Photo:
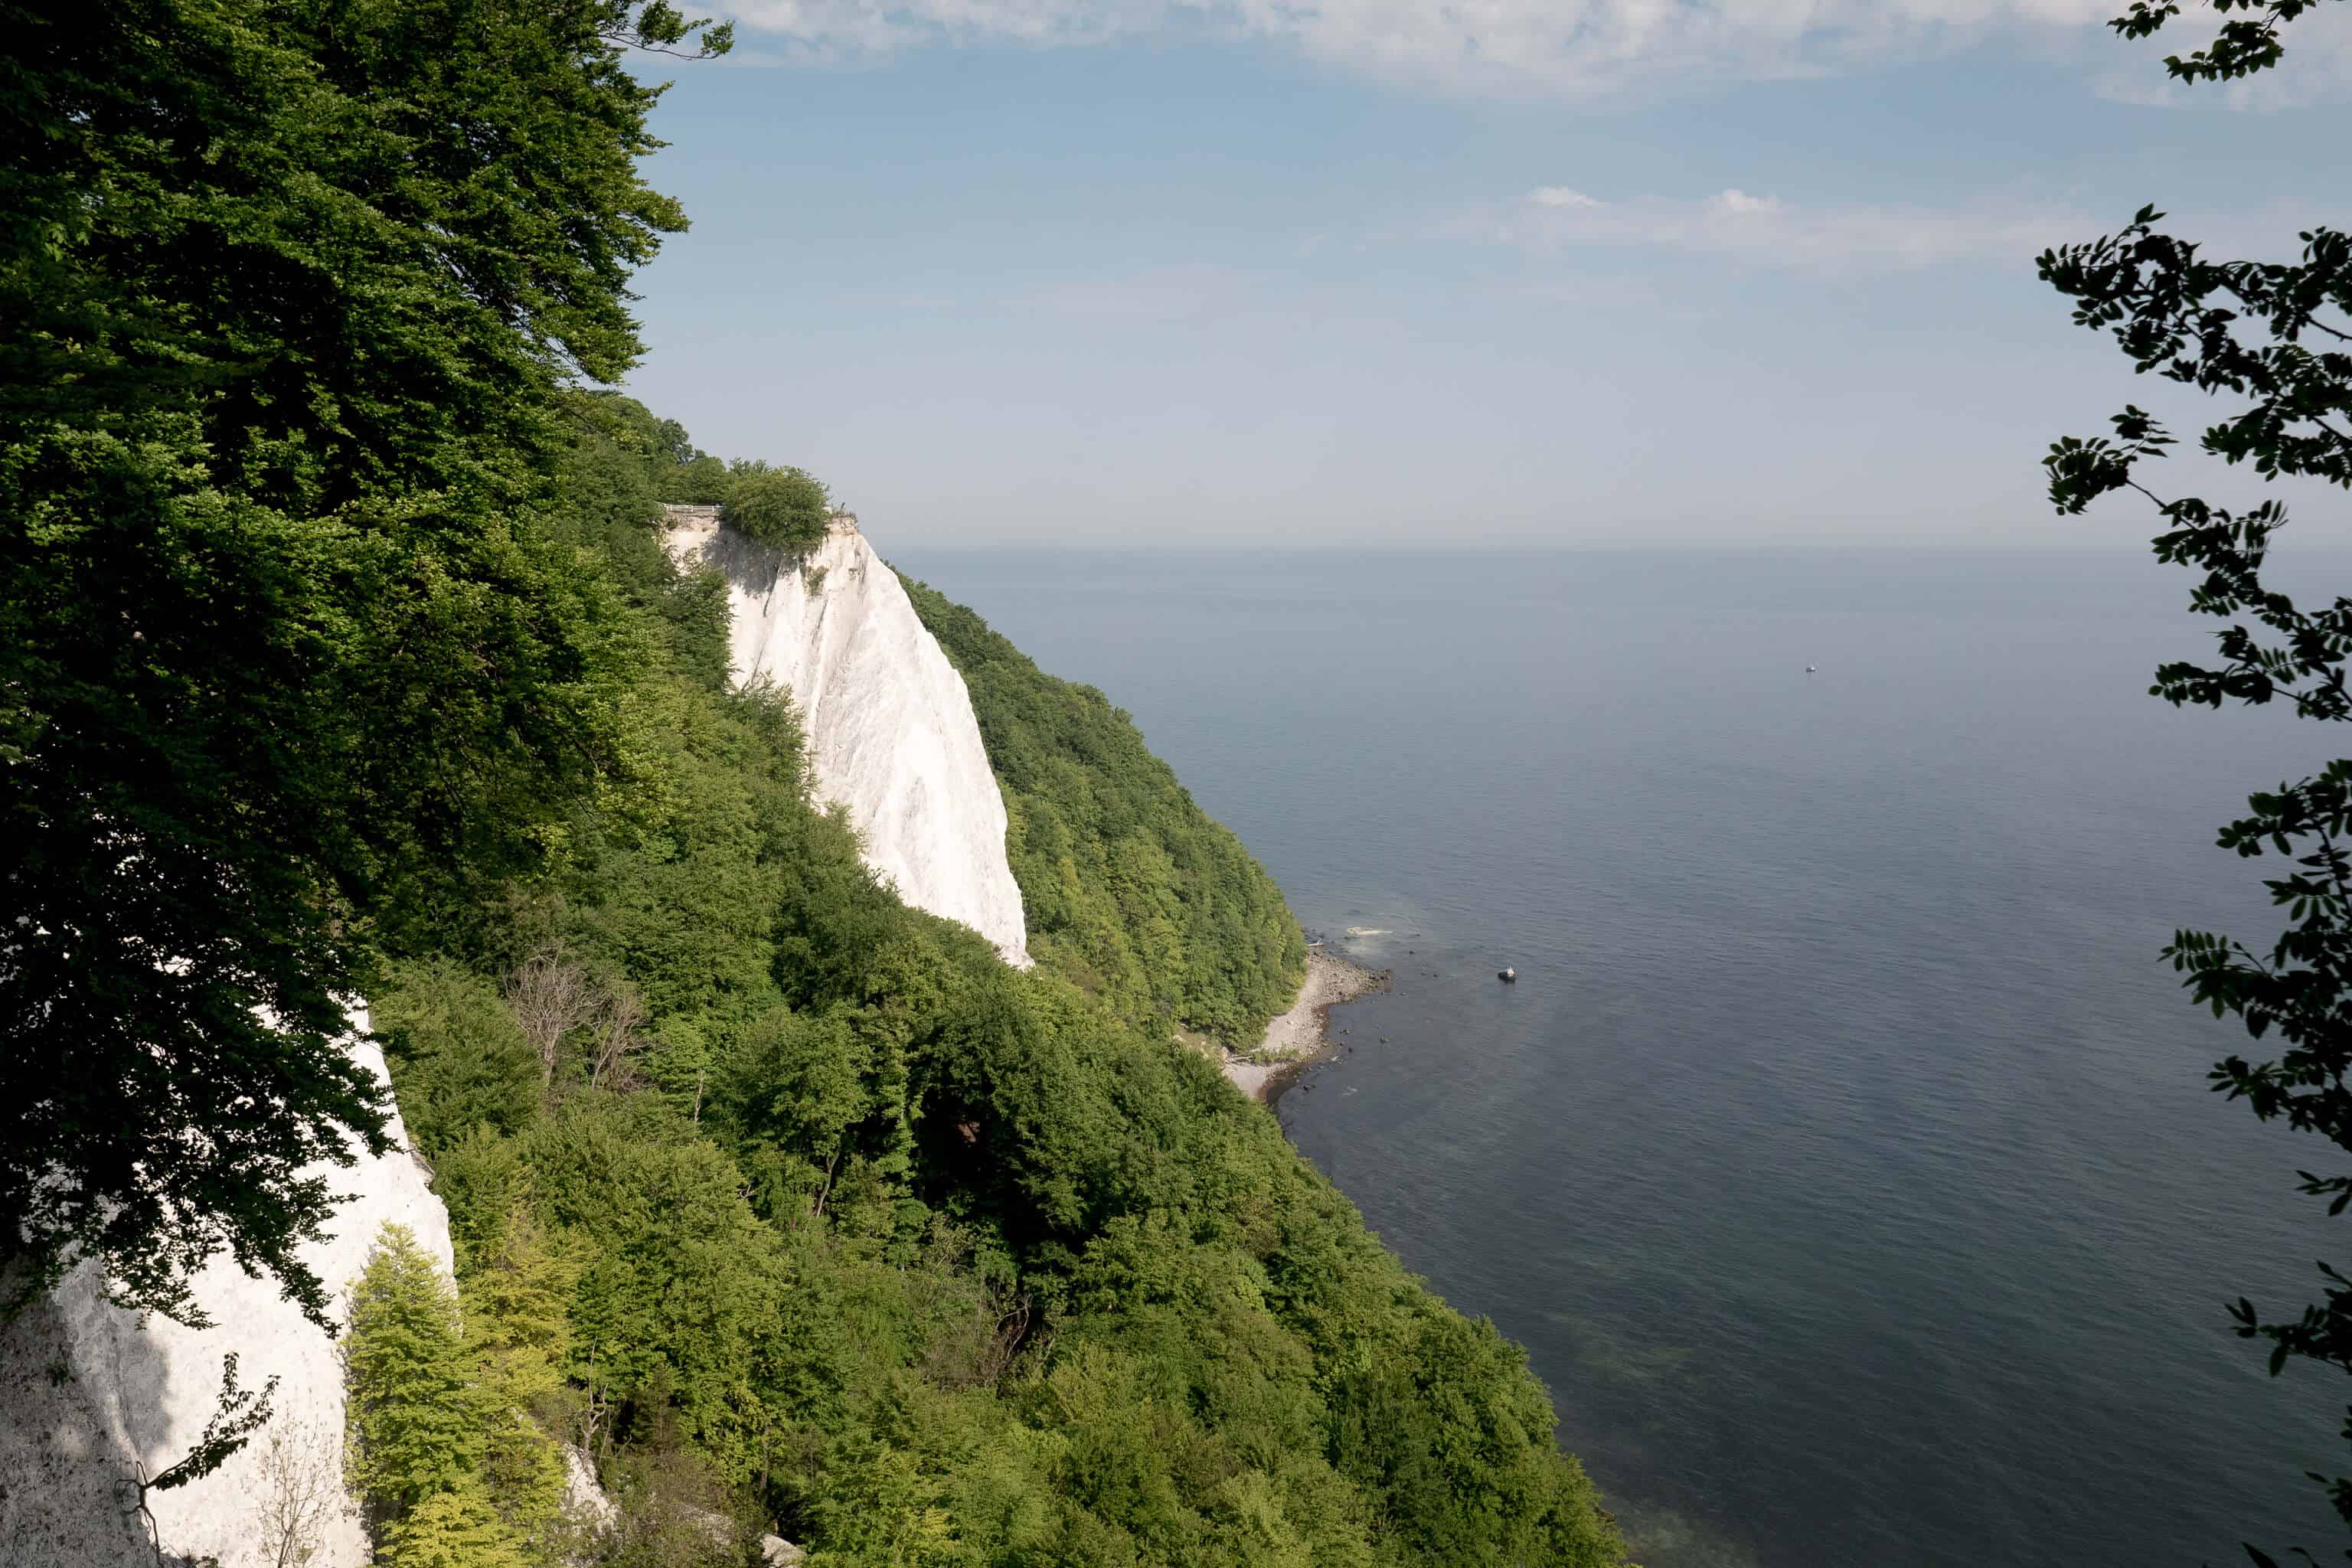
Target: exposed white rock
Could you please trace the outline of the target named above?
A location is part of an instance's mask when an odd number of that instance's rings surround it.
[[[567,1442],[562,1447],[565,1468],[564,1514],[591,1536],[600,1536],[616,1529],[620,1521],[618,1509],[603,1490],[589,1460],[577,1446]]]
[[[709,564],[723,574],[730,589],[732,670],[739,683],[766,679],[793,694],[806,731],[814,785],[823,797],[844,805],[864,838],[866,858],[910,904],[970,926],[994,943],[1009,963],[1028,967],[1023,905],[1004,849],[1008,816],[961,678],[919,620],[896,574],[877,557],[846,513],[836,518],[822,545],[794,559],[720,526],[716,508],[669,508],[668,547],[676,559]]]
[[[562,1447],[565,1473],[562,1514],[570,1528],[572,1546],[564,1560],[575,1568],[593,1561],[606,1540],[621,1526],[620,1510],[602,1488],[589,1459],[579,1447],[567,1441]]]
[[[585,1455],[578,1447],[566,1443],[562,1449],[566,1470],[564,1512],[586,1549],[621,1528],[621,1512],[601,1487]],[[756,1542],[762,1568],[795,1568],[806,1560],[804,1549],[772,1533],[762,1533]],[[692,1519],[698,1520],[706,1537],[717,1547],[729,1548],[739,1540],[739,1526],[724,1515],[688,1506],[684,1511]],[[585,1551],[573,1562],[586,1561]]]
[[[305,1318],[269,1278],[250,1279],[223,1255],[197,1276],[194,1298],[215,1326],[198,1331],[158,1316],[135,1314],[107,1302],[97,1266],[84,1264],[0,1333],[0,1564],[41,1568],[155,1568],[156,1555],[138,1510],[140,1478],[160,1472],[186,1455],[216,1407],[225,1353],[237,1353],[239,1384],[253,1390],[278,1377],[270,1424],[208,1478],[146,1498],[165,1560],[216,1557],[222,1568],[278,1568],[272,1515],[300,1514],[314,1548],[306,1568],[357,1568],[367,1561],[367,1543],[341,1479],[345,1394],[338,1342]],[[331,1221],[331,1235],[300,1254],[332,1292],[343,1292],[361,1270],[383,1225],[403,1224],[446,1270],[452,1263],[447,1215],[395,1115],[393,1152],[316,1171],[350,1197]],[[385,1074],[379,1047],[356,1037],[348,1048],[383,1082]]]
[[[97,1267],[86,1264],[0,1331],[0,1564],[44,1568],[154,1568],[158,1544],[167,1562],[216,1558],[221,1568],[278,1568],[272,1514],[300,1513],[310,1568],[362,1568],[368,1545],[341,1478],[345,1401],[338,1342],[303,1318],[270,1279],[251,1279],[223,1256],[198,1275],[194,1298],[215,1325],[203,1331],[110,1304]],[[1028,966],[1023,906],[1004,853],[1007,815],[961,679],[917,616],[896,576],[847,519],[819,547],[795,562],[722,528],[706,509],[673,509],[670,549],[719,569],[730,585],[733,673],[740,682],[766,679],[791,692],[803,716],[817,793],[845,806],[863,837],[866,860],[912,904],[978,930],[1011,963]],[[383,1224],[403,1224],[446,1270],[452,1265],[447,1215],[395,1115],[393,1153],[318,1172],[349,1199],[303,1259],[337,1294],[348,1290]],[[184,1458],[216,1408],[224,1356],[234,1352],[244,1388],[278,1379],[271,1423],[211,1476],[182,1489],[146,1494],[156,1545],[140,1511],[141,1481]],[[584,1464],[568,1454],[569,1512],[608,1528],[613,1511]],[[384,1064],[359,1014],[350,1050],[382,1081]],[[768,1563],[795,1563],[799,1550],[776,1537],[761,1539]]]

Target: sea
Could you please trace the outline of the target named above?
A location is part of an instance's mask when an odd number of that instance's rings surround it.
[[[2242,1294],[2277,1315],[2317,1298],[2316,1258],[2349,1263],[2347,1226],[2294,1191],[2298,1168],[2338,1169],[2328,1150],[2209,1091],[2210,1064],[2247,1046],[2239,1027],[2189,1006],[2158,950],[2184,925],[2265,940],[2281,928],[2252,863],[2213,845],[2250,794],[2314,770],[2352,740],[2279,711],[2178,710],[2146,693],[2158,662],[2205,655],[2217,623],[2188,613],[2189,578],[2126,536],[2105,548],[1921,551],[911,551],[895,563],[980,612],[1050,672],[1103,689],[1275,876],[1306,926],[1359,962],[1392,971],[1393,990],[1334,1013],[1341,1047],[1279,1101],[1287,1134],[1438,1293],[1518,1341],[1558,1405],[1560,1441],[1593,1475],[1646,1568],[1843,1568],[2244,1563],[2239,1542],[2332,1554],[2343,1539],[2307,1470],[2352,1468],[2338,1426],[2352,1386],[2304,1364],[2273,1380],[2224,1310]],[[2352,558],[2305,561],[2314,583],[2352,585]]]

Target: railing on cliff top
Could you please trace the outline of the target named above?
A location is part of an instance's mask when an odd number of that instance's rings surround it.
[[[664,503],[663,508],[666,519],[671,526],[705,523],[715,525],[722,520],[723,507],[717,504],[693,503]],[[828,526],[835,530],[858,531],[858,520],[856,512],[837,508],[828,514]]]

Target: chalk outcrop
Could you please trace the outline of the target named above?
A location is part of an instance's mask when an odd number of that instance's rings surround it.
[[[909,904],[968,925],[991,941],[1009,963],[1028,967],[1024,910],[1004,849],[1008,816],[962,679],[917,616],[896,574],[879,559],[847,514],[836,516],[823,542],[803,555],[789,556],[721,526],[716,508],[672,507],[666,541],[675,560],[717,568],[730,587],[732,672],[737,682],[769,681],[792,694],[806,731],[814,783],[820,796],[845,805],[864,839],[865,858]]]
[[[357,1568],[367,1561],[367,1542],[341,1483],[345,1392],[337,1341],[304,1318],[270,1278],[248,1278],[226,1256],[215,1258],[195,1279],[194,1300],[215,1326],[198,1331],[157,1316],[134,1314],[107,1301],[97,1267],[84,1264],[0,1334],[0,1563],[54,1568],[156,1568],[158,1545],[166,1563],[215,1557],[222,1568],[277,1568],[272,1515],[300,1511],[311,1551],[305,1568]],[[371,1246],[386,1222],[405,1226],[446,1270],[452,1263],[447,1215],[395,1115],[392,1152],[315,1171],[349,1199],[336,1211],[328,1237],[303,1249],[302,1258],[339,1297],[362,1269]],[[251,1391],[277,1377],[270,1423],[215,1472],[182,1489],[149,1492],[142,1519],[140,1481],[184,1458],[204,1429],[221,1393],[224,1355],[235,1352],[239,1385]],[[349,1050],[383,1081],[383,1061],[360,1015]]]
[[[0,1332],[0,1563],[58,1568],[149,1568],[216,1559],[221,1568],[277,1568],[283,1516],[299,1515],[306,1568],[362,1568],[369,1553],[358,1515],[341,1483],[345,1389],[338,1342],[284,1299],[275,1279],[250,1278],[222,1256],[197,1276],[194,1299],[214,1325],[202,1331],[110,1304],[96,1266],[84,1265]],[[740,682],[770,681],[791,693],[802,716],[816,793],[846,807],[870,864],[911,904],[972,927],[1014,965],[1028,966],[1023,903],[1005,855],[1007,815],[962,679],[917,616],[901,584],[847,518],[838,519],[818,548],[792,559],[720,527],[713,509],[672,508],[667,542],[675,556],[718,569],[730,584],[733,674]],[[395,1115],[392,1152],[316,1172],[347,1199],[303,1259],[340,1299],[364,1267],[371,1245],[387,1222],[405,1226],[446,1270],[452,1265],[448,1216]],[[215,1409],[229,1353],[246,1390],[277,1380],[270,1423],[213,1474],[182,1489],[146,1492],[141,1483],[187,1456]],[[573,1512],[593,1527],[614,1520],[588,1468],[572,1454],[567,1478]],[[383,1061],[361,1014],[348,1049],[383,1082]],[[769,1563],[797,1562],[799,1549],[771,1536],[760,1543]]]

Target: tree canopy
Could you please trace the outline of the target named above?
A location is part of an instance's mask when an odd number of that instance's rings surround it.
[[[548,824],[610,762],[632,632],[614,619],[605,584],[541,524],[562,437],[561,383],[619,375],[639,353],[625,280],[684,217],[638,176],[656,89],[631,74],[624,46],[690,44],[695,29],[667,5],[578,0],[520,8],[481,0],[137,0],[105,17],[44,0],[6,7],[12,59],[0,87],[0,886],[11,921],[0,959],[0,1246],[16,1256],[18,1302],[79,1254],[101,1258],[130,1300],[184,1314],[184,1277],[216,1247],[279,1276],[315,1313],[324,1300],[293,1252],[327,1210],[328,1184],[297,1173],[380,1135],[383,1108],[335,1041],[369,963],[371,921],[417,890],[487,882],[541,858]]]
[[[2041,276],[2074,301],[2076,324],[2109,332],[2134,367],[2234,405],[2201,433],[2201,450],[2262,478],[2352,489],[2352,236],[2319,226],[2305,231],[2296,262],[2210,259],[2200,245],[2159,229],[2165,216],[2150,205],[2119,233],[2044,253]],[[2293,867],[2265,885],[2292,924],[2260,949],[2210,931],[2180,930],[2165,952],[2196,1002],[2284,1047],[2270,1060],[2231,1055],[2211,1070],[2212,1087],[2254,1111],[2352,1152],[2352,769],[2346,759],[2313,776],[2251,796],[2248,814],[2221,829],[2219,846],[2250,858],[2275,853]],[[2278,591],[2263,575],[2288,509],[2276,496],[2240,509],[2162,491],[2147,469],[2176,439],[2151,414],[2130,405],[2112,418],[2112,437],[2062,438],[2045,458],[2052,499],[2062,513],[2079,513],[2098,498],[2128,489],[2154,506],[2164,523],[2153,544],[2158,559],[2198,573],[2191,609],[2229,623],[2217,636],[2219,659],[2167,662],[2150,691],[2177,706],[2287,703],[2298,717],[2329,723],[2352,719],[2346,665],[2352,659],[2352,598],[2312,608]],[[2224,21],[2206,47],[2166,60],[2170,76],[2187,84],[2231,80],[2274,67],[2283,57],[2284,26],[2329,0],[2212,0]],[[2231,1309],[2239,1335],[2269,1342],[2272,1374],[2305,1360],[2352,1373],[2352,1280],[2323,1263],[2323,1301],[2273,1320],[2242,1297]],[[2179,18],[2180,6],[2141,0],[2111,25],[2126,38],[2156,35]],[[2352,1202],[2352,1174],[2302,1172],[2302,1190],[2340,1215]],[[2352,1478],[2322,1479],[2340,1516],[2352,1527]],[[2257,1565],[2273,1559],[2252,1543],[2244,1549]]]

